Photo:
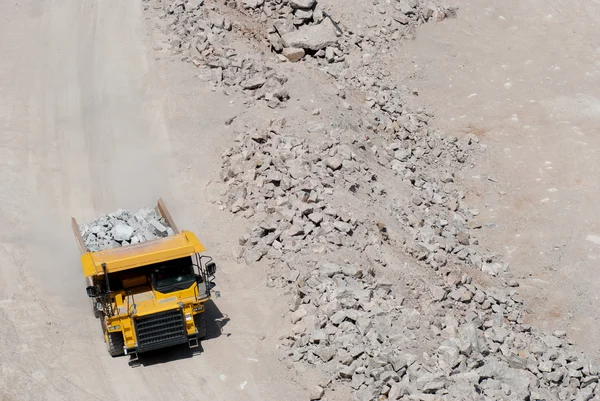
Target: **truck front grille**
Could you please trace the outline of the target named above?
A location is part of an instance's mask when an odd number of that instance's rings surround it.
[[[182,310],[175,309],[145,316],[138,317],[135,322],[135,326],[139,351],[141,352],[187,342],[186,330]]]

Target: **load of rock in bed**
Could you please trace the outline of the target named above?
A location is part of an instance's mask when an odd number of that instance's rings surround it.
[[[132,212],[121,209],[113,213],[106,214],[95,220],[86,224],[81,224],[79,228],[85,244],[88,249],[93,252],[108,249],[134,244],[174,235],[174,231],[168,224],[162,216],[153,209],[143,208],[136,212]]]

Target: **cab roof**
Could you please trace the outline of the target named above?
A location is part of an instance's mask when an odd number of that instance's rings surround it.
[[[86,277],[102,275],[104,274],[103,264],[105,264],[107,273],[113,273],[152,264],[194,255],[205,251],[204,247],[197,238],[194,233],[187,231],[183,231],[172,236],[126,246],[94,252],[85,252],[81,257],[83,272]]]

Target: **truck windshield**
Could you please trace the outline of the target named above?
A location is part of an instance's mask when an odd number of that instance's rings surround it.
[[[191,265],[167,265],[156,268],[152,274],[152,281],[154,289],[162,293],[166,293],[186,289],[190,287],[195,282],[195,276]]]

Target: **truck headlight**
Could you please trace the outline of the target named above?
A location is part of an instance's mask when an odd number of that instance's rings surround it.
[[[185,319],[188,321],[192,320],[192,318],[191,314],[185,314]]]
[[[198,312],[203,311],[203,305],[200,305],[194,308],[193,309],[194,312]]]
[[[120,329],[120,325],[115,325],[117,326],[111,326],[107,329],[110,331],[114,331]]]

